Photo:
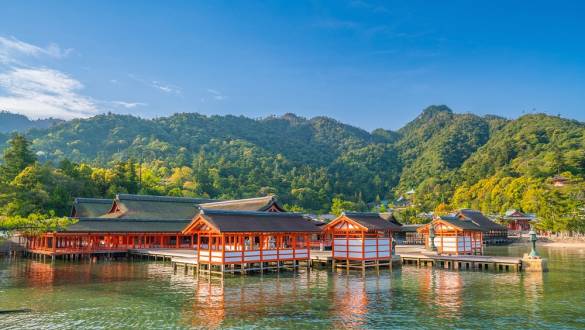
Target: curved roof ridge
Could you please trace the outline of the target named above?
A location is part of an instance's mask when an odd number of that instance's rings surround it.
[[[205,203],[214,202],[218,200],[203,198],[182,197],[168,196],[147,195],[129,194],[117,194],[115,198],[122,201],[125,200],[143,201],[162,202],[190,203],[197,204]]]
[[[208,214],[209,215],[219,215],[223,214],[228,215],[248,215],[272,217],[277,216],[283,217],[292,216],[300,216],[304,217],[305,215],[303,213],[293,212],[270,212],[260,211],[238,210],[230,210],[214,209],[210,209],[200,208],[202,215]]]
[[[84,217],[80,218],[75,218],[79,221],[100,221],[107,222],[111,221],[116,222],[126,222],[124,221],[133,222],[158,222],[162,221],[177,222],[187,222],[191,220],[187,219],[153,219],[131,218],[113,218],[93,217]]]
[[[348,216],[352,215],[369,216],[380,217],[380,213],[374,212],[347,212],[343,211],[342,214]]]
[[[113,201],[113,199],[101,198],[81,197],[77,197],[74,199],[74,203],[87,202],[99,203],[106,204],[111,204]]]
[[[270,196],[265,196],[248,198],[240,199],[222,200],[209,202],[205,203],[201,203],[201,206],[206,205],[218,205],[234,203],[240,203],[248,201],[254,201],[266,199],[269,200],[274,200],[276,196],[272,195],[268,195]]]

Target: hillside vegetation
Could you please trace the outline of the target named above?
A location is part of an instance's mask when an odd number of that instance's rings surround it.
[[[63,122],[63,120],[55,119],[52,118],[46,119],[31,120],[27,117],[23,115],[11,113],[6,111],[0,111],[0,133],[18,132],[22,132],[32,128],[47,128],[57,123]]]
[[[320,212],[330,211],[333,199],[353,209],[368,209],[368,203],[394,199],[413,188],[415,211],[431,211],[440,204],[444,207],[474,207],[490,213],[500,213],[511,207],[549,217],[553,214],[574,225],[585,200],[582,195],[585,172],[585,123],[541,114],[533,114],[510,120],[499,117],[455,113],[445,106],[431,106],[397,132],[381,128],[370,132],[324,117],[308,119],[289,114],[256,120],[240,116],[206,116],[194,113],[184,113],[150,120],[124,115],[107,114],[59,123],[47,128],[27,130],[26,136],[36,160],[18,168],[19,174],[5,176],[1,207],[4,213],[17,213],[24,216],[31,212],[48,212],[48,207],[63,215],[73,195],[111,196],[116,192],[163,194],[220,198],[238,198],[274,193],[293,209]],[[17,205],[14,187],[18,185],[40,190],[38,207]],[[552,176],[560,174],[571,180],[569,187],[558,189],[550,185]],[[7,140],[7,135],[0,135],[0,143]]]

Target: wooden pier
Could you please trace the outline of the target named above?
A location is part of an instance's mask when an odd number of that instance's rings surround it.
[[[349,269],[365,269],[362,264],[346,264],[338,260],[334,262],[331,251],[323,251],[311,250],[309,260],[296,263],[284,262],[269,264],[250,263],[242,267],[234,267],[227,265],[222,269],[212,269],[205,265],[198,265],[196,251],[192,249],[151,248],[147,249],[113,250],[88,253],[84,251],[69,251],[65,253],[55,253],[51,251],[26,251],[27,255],[42,261],[53,260],[57,257],[74,261],[91,257],[102,258],[108,258],[121,256],[131,258],[143,258],[158,261],[169,262],[176,272],[178,268],[183,268],[186,275],[190,272],[208,274],[261,272],[270,270],[277,271],[281,269],[296,269],[300,267],[327,267]],[[455,256],[424,253],[420,248],[410,248],[398,249],[399,255],[395,256],[393,261],[405,265],[415,265],[420,267],[429,266],[443,269],[460,270],[505,271],[519,272],[524,271],[522,264],[522,258],[518,257],[494,256],[475,256],[465,255]],[[369,264],[365,266],[378,268],[386,266],[391,268],[391,264]]]
[[[400,255],[402,263],[406,265],[411,264],[419,266],[433,266],[439,268],[458,270],[472,270],[495,271],[513,271],[517,272],[522,270],[522,261],[520,257],[490,256],[478,256],[462,255],[458,256],[440,255],[417,253],[404,253]]]
[[[170,261],[174,258],[192,259],[196,259],[196,251],[192,249],[178,249],[156,248],[149,249],[131,249],[127,251],[131,257],[134,256],[145,257],[149,259],[151,258],[155,260],[160,259],[164,261],[166,260]]]
[[[111,258],[124,257],[128,255],[128,250],[119,250],[115,249],[107,250],[93,251],[74,249],[69,250],[62,250],[58,251],[46,250],[25,250],[22,254],[37,260],[47,261],[48,258],[50,261],[54,261],[58,258],[65,260],[77,260],[97,258]]]
[[[261,263],[257,262],[247,263],[243,265],[224,265],[224,267],[212,267],[207,263],[203,263],[199,264],[195,250],[189,249],[161,249],[156,248],[152,249],[137,249],[129,250],[130,257],[138,257],[156,260],[160,260],[164,262],[169,261],[175,273],[176,273],[182,268],[185,275],[192,273],[194,276],[199,274],[206,275],[217,275],[241,273],[244,274],[251,272],[278,271],[283,270],[294,270],[302,266],[310,267],[310,262],[290,261],[265,262]]]

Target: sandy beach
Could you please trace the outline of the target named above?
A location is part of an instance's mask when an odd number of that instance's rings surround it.
[[[568,248],[585,248],[585,242],[583,241],[567,241],[563,242],[561,241],[555,242],[557,241],[547,241],[545,242],[537,242],[537,245],[549,247]]]

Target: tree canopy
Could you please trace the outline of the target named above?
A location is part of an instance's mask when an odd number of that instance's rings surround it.
[[[472,207],[488,213],[501,213],[512,207],[534,213],[555,223],[575,224],[584,205],[582,194],[585,175],[585,123],[542,114],[533,114],[510,120],[498,117],[455,113],[445,106],[433,106],[424,110],[418,117],[396,132],[379,128],[371,133],[326,117],[307,119],[291,114],[254,119],[238,116],[204,116],[193,112],[153,119],[146,119],[125,115],[106,114],[59,123],[47,128],[36,128],[0,141],[6,141],[0,171],[0,214],[26,217],[30,214],[47,214],[52,210],[59,216],[67,214],[74,196],[112,197],[119,192],[229,199],[277,194],[282,202],[295,210],[320,213],[370,209],[384,199],[391,205],[401,196],[408,196],[411,206],[403,215],[410,220],[416,212]],[[558,188],[550,183],[555,174],[570,178],[567,187]]]

